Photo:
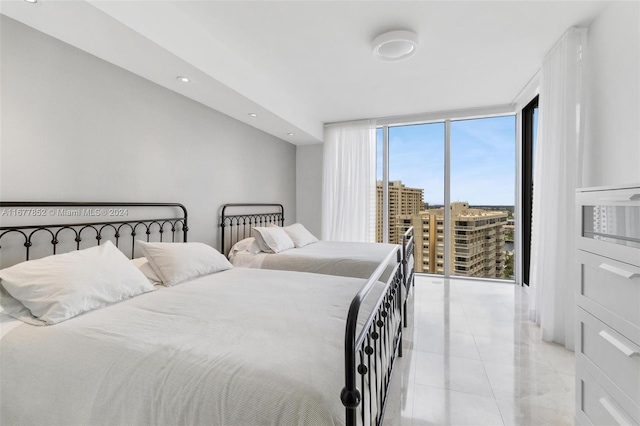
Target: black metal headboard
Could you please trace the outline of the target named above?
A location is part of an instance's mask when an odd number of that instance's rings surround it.
[[[125,239],[131,239],[131,258],[135,257],[135,241],[137,235],[149,242],[152,235],[161,242],[170,240],[164,235],[171,232],[170,242],[182,241],[186,243],[188,230],[187,219],[187,210],[182,204],[176,203],[86,202],[0,202],[0,254],[5,255],[1,250],[3,245],[17,236],[18,241],[12,241],[16,245],[24,246],[24,260],[29,260],[32,248],[36,240],[44,245],[51,244],[51,250],[48,254],[56,254],[59,246],[64,245],[69,249],[80,250],[82,240],[93,239],[98,246],[102,240],[112,240],[117,247]],[[148,211],[158,212],[158,218],[129,219],[129,216],[143,213],[151,215]],[[60,218],[59,223],[53,224],[46,223],[53,217]],[[165,214],[170,211],[170,217],[161,217],[160,213]]]
[[[284,225],[284,208],[282,204],[246,203],[233,203],[222,206],[220,225],[221,229],[221,252],[226,255],[236,242],[251,236],[251,228],[257,226],[267,226],[271,224],[282,226]],[[226,214],[228,209],[234,214]]]

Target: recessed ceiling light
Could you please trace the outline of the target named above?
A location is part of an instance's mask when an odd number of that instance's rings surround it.
[[[294,133],[287,133],[288,136],[294,136]]]
[[[255,113],[249,113],[248,115],[252,117],[257,117],[257,114]]]
[[[416,34],[410,31],[399,30],[384,33],[375,38],[372,43],[374,56],[382,60],[389,61],[398,61],[410,57],[416,52],[418,45],[418,40]]]
[[[24,0],[25,2],[33,4],[37,3],[38,0]]]
[[[191,80],[187,77],[183,76],[180,76],[176,77],[177,80],[184,83],[189,83]]]

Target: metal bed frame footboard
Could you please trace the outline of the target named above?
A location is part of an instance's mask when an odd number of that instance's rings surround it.
[[[415,242],[413,225],[404,232],[402,239],[402,261],[405,291],[405,297],[403,305],[403,316],[404,326],[407,327],[408,320],[407,317],[408,303],[409,299],[412,294],[412,289],[415,285],[415,278],[414,273],[415,269],[414,262],[409,260],[414,259],[414,250]]]
[[[345,385],[340,396],[346,411],[346,426],[367,425],[381,425],[384,416],[391,379],[396,358],[402,355],[402,310],[403,268],[401,268],[401,249],[398,247],[387,256],[370,277],[366,284],[353,299],[348,313],[345,336]],[[396,265],[376,303],[365,321],[360,333],[357,333],[358,325],[358,317],[364,301],[371,293],[387,265],[395,259]]]
[[[271,224],[280,226],[284,226],[284,208],[282,204],[257,203],[232,203],[223,205],[221,213],[220,228],[221,226],[221,253],[228,255],[234,244],[243,239],[251,237],[251,229],[257,226],[262,227]],[[264,208],[272,211],[266,212],[256,212],[240,214],[226,214],[226,209],[233,209],[237,207],[256,208]]]
[[[45,234],[51,238],[52,254],[56,254],[58,246],[63,242],[63,237],[72,238],[76,250],[80,250],[82,241],[86,239],[95,241],[98,246],[103,239],[113,239],[116,246],[123,250],[119,245],[121,238],[131,236],[131,259],[135,256],[135,238],[140,232],[149,243],[151,235],[157,233],[161,242],[165,239],[164,234],[170,232],[172,243],[182,234],[181,242],[187,242],[187,209],[180,203],[104,202],[14,202],[0,201],[0,219],[4,222],[11,218],[32,219],[50,217],[68,217],[70,221],[53,224],[32,224],[0,226],[0,239],[11,234],[17,234],[22,236],[21,244],[25,247],[25,260],[29,260],[36,235]],[[129,207],[144,208],[180,208],[181,214],[166,218],[125,220]],[[82,221],[82,218],[97,219],[101,217],[121,217],[123,220],[110,221]]]

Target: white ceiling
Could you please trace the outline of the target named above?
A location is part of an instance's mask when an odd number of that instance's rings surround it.
[[[322,141],[323,123],[507,104],[511,103],[539,68],[545,54],[568,27],[589,24],[606,5],[608,1],[331,1],[94,1],[40,0],[35,4],[15,0],[0,2],[0,12],[50,35],[271,134],[295,144],[308,144]],[[379,33],[393,29],[408,29],[417,33],[421,43],[415,56],[401,62],[383,62],[372,57],[370,43]],[[184,85],[176,80],[177,75],[187,75],[193,82]]]

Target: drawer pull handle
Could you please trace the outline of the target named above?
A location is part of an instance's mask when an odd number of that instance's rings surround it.
[[[617,339],[606,331],[602,330],[599,334],[600,336],[623,353],[626,357],[632,357],[640,354],[638,351],[635,351],[624,344]]]
[[[640,274],[638,273],[628,271],[624,269],[613,266],[606,263],[602,263],[598,267],[609,272],[620,276],[628,279],[632,279],[637,276],[640,276]]]
[[[606,397],[602,397],[598,400],[603,407],[620,426],[631,425],[632,423],[621,413],[620,413]]]
[[[616,202],[624,202],[640,200],[640,194],[630,194],[632,195],[627,195],[619,197],[616,197],[604,198],[599,201]]]

